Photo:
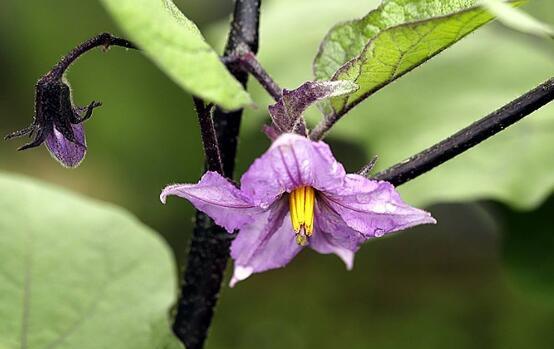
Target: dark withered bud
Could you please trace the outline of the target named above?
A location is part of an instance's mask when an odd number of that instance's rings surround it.
[[[27,135],[35,137],[31,142],[22,146],[17,150],[23,150],[37,147],[44,143],[53,157],[66,167],[75,167],[79,165],[85,156],[87,148],[83,123],[92,116],[93,109],[101,105],[101,103],[94,101],[86,107],[73,106],[70,87],[64,80],[50,73],[40,79],[36,85],[35,108],[35,115],[32,123],[29,127],[6,136],[6,140]]]

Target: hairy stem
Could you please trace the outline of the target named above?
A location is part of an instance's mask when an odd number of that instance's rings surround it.
[[[316,141],[321,140],[325,135],[338,120],[338,117],[334,114],[330,117],[325,117],[315,126],[311,132],[310,131],[309,137],[311,140]]]
[[[252,75],[260,84],[272,97],[276,101],[282,97],[282,90],[279,86],[260,64],[255,55],[249,48],[244,45],[242,45],[230,56],[224,58],[224,62],[229,65],[237,66],[239,68]]]
[[[211,112],[213,108],[212,104],[206,104],[200,99],[193,96],[193,100],[199,121],[206,162],[206,169],[209,171],[214,171],[223,174],[223,167],[217,137],[214,126]]]
[[[192,235],[186,270],[182,280],[180,297],[177,304],[173,330],[177,336],[185,345],[189,349],[199,349],[203,348],[212,319],[228,258],[233,235],[228,234],[225,230],[214,224],[212,220],[204,214],[198,211],[196,215],[196,224]],[[229,57],[242,45],[246,45],[252,53],[256,53],[258,49],[258,39],[259,11],[261,0],[236,0],[231,28],[224,56]],[[213,126],[215,130],[224,175],[230,179],[233,175],[238,137],[240,126],[242,111],[226,112],[216,107],[213,114]],[[241,69],[230,64],[227,69],[245,86],[249,75]]]
[[[72,50],[57,63],[49,73],[53,78],[60,79],[72,63],[85,53],[97,47],[101,46],[108,48],[111,46],[117,46],[134,49],[138,49],[133,43],[127,40],[114,36],[109,33],[102,33],[84,42]]]
[[[554,99],[554,78],[551,78],[542,84],[494,112],[465,128],[448,138],[417,154],[375,175],[372,179],[385,180],[396,186],[403,184],[455,157],[513,124],[550,102]]]

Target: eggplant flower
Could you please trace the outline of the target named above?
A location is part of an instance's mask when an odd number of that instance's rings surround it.
[[[436,223],[430,214],[406,204],[389,182],[371,180],[356,174],[346,174],[345,169],[333,156],[328,145],[322,142],[314,142],[300,135],[287,133],[278,137],[267,152],[254,162],[242,177],[240,189],[216,172],[206,172],[198,184],[177,184],[166,187],[160,197],[164,204],[168,195],[174,195],[187,199],[199,210],[205,213],[230,233],[240,230],[231,247],[231,255],[234,261],[234,274],[231,281],[231,286],[253,274],[285,266],[304,248],[308,247],[322,254],[334,253],[344,261],[348,269],[352,268],[355,253],[364,241],[420,224]]]
[[[36,84],[35,111],[35,116],[30,126],[6,136],[6,139],[21,137],[27,135],[32,136],[34,133],[34,139],[17,150],[24,150],[37,147],[44,143],[52,156],[64,166],[72,168],[78,166],[85,156],[87,149],[83,122],[91,117],[94,109],[102,104],[94,101],[86,107],[74,106],[71,97],[71,91],[69,85],[57,77],[47,74]]]

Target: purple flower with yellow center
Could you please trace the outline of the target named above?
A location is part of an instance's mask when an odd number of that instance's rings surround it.
[[[354,255],[362,243],[370,239],[417,225],[436,222],[429,213],[406,204],[389,182],[371,180],[357,174],[346,174],[345,169],[333,156],[328,145],[322,142],[314,142],[300,135],[285,133],[275,140],[269,150],[253,163],[241,179],[240,189],[216,172],[206,172],[198,184],[177,184],[166,187],[161,194],[161,200],[165,203],[167,195],[174,195],[187,199],[199,210],[205,213],[230,233],[240,230],[231,247],[231,255],[235,263],[231,286],[253,274],[285,266],[290,261],[306,246],[322,254],[334,253],[344,261],[348,269],[352,268]]]

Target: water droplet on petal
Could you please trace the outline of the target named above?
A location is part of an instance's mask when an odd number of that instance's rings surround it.
[[[374,234],[374,236],[378,238],[384,236],[384,231],[380,229],[377,229]]]

